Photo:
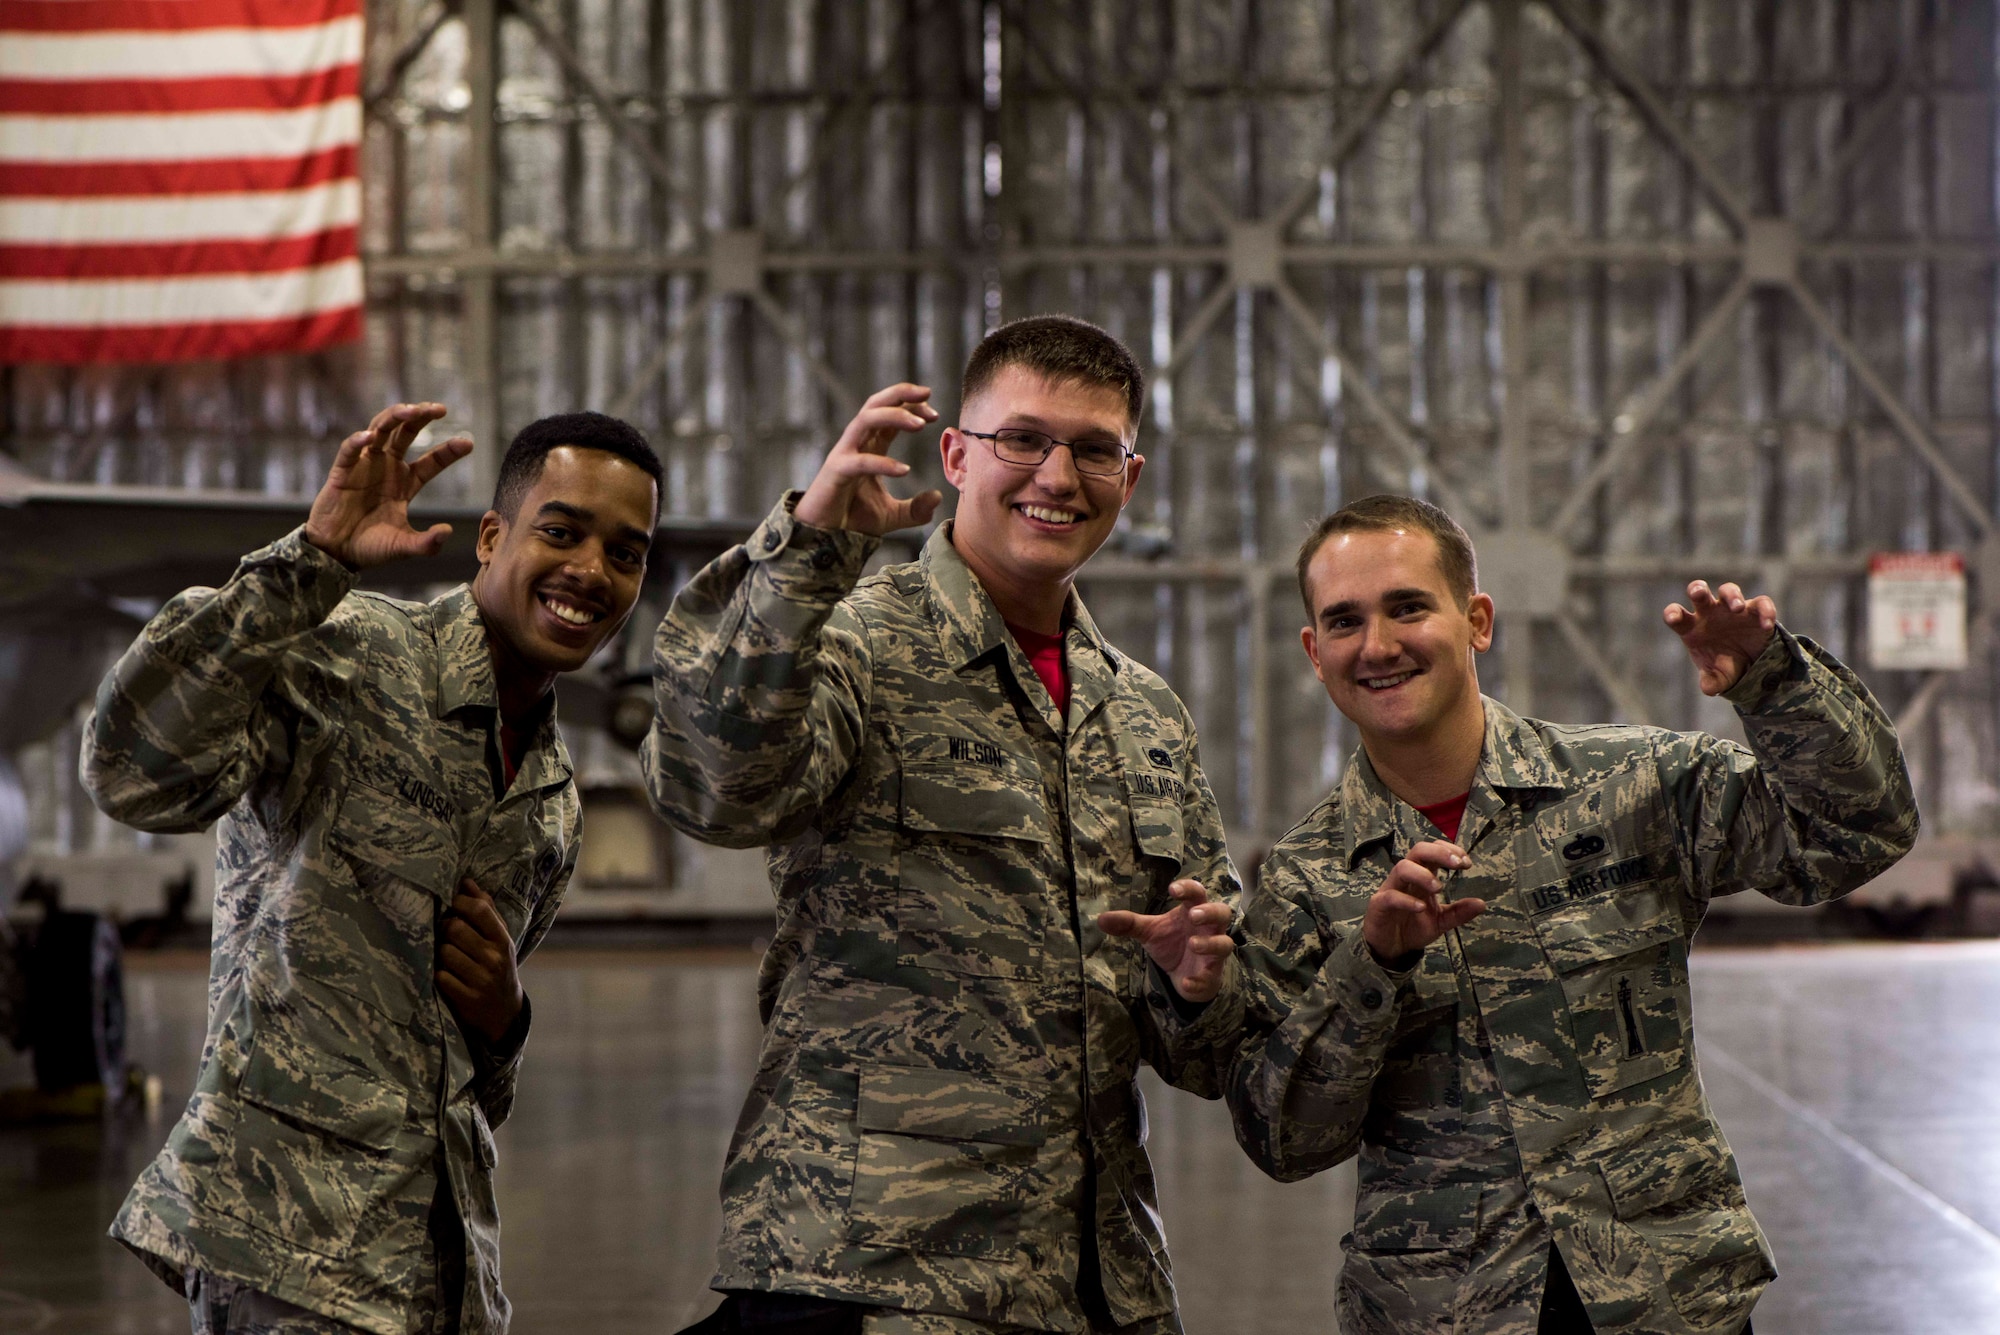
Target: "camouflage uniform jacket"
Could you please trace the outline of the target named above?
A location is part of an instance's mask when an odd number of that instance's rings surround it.
[[[1182,1080],[1163,1054],[1168,1031],[1180,1029],[1161,980],[1135,944],[1102,936],[1093,917],[1112,906],[1161,912],[1175,876],[1193,876],[1231,898],[1238,889],[1186,710],[1157,675],[1110,647],[1073,597],[1065,643],[1071,694],[1066,721],[941,525],[917,560],[857,582],[875,539],[796,523],[788,496],[752,536],[705,568],[679,595],[657,638],[658,721],[641,754],[657,808],[695,838],[735,846],[767,845],[779,924],[759,981],[765,1034],[758,1071],[727,1155],[722,1187],[725,1222],[716,1287],[802,1293],[1044,1330],[1085,1329],[1076,1294],[1086,1156],[1095,1156],[1095,1239],[1109,1312],[1121,1324],[1178,1329],[1135,1074],[1143,1060]],[[1199,1020],[1182,1037],[1206,1044]]]
[[[101,685],[83,756],[85,782],[103,811],[143,830],[196,830],[220,818],[208,1025],[196,1089],[162,1152],[135,1185],[111,1231],[178,1288],[182,1271],[196,1267],[368,1331],[400,1335],[437,1295],[427,1226],[442,1162],[465,1231],[464,1331],[504,1331],[510,1308],[499,1287],[492,1131],[511,1107],[520,1047],[496,1054],[463,1033],[434,986],[440,919],[464,875],[489,891],[524,957],[547,931],[574,864],[581,816],[567,756],[549,713],[510,788],[500,791],[497,693],[482,621],[468,588],[422,606],[351,591],[352,572],[293,533],[247,557],[222,589],[191,589],[167,603]]]
[[[1337,789],[1272,851],[1246,912],[1247,1025],[1228,1094],[1240,1141],[1267,1173],[1291,1181],[1359,1154],[1359,1191],[1338,1297],[1341,1328],[1350,1335],[1466,1331],[1533,1335],[1553,1239],[1600,1335],[1737,1331],[1775,1269],[1695,1070],[1688,968],[1688,945],[1712,897],[1753,889],[1787,904],[1814,904],[1847,894],[1909,850],[1918,826],[1912,790],[1890,721],[1855,676],[1816,646],[1781,630],[1730,693],[1754,750],[1707,735],[1628,726],[1560,726],[1523,719],[1488,699],[1483,756],[1457,837],[1472,866],[1443,876],[1446,898],[1483,897],[1487,910],[1399,974],[1376,963],[1360,933],[1366,903],[1411,844],[1443,836],[1416,811],[1393,796],[1358,752]]]

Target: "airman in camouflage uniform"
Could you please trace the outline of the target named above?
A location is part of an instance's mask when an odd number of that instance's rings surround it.
[[[961,426],[943,434],[945,472],[962,494],[956,518],[934,531],[917,561],[861,578],[879,534],[928,519],[939,495],[891,501],[880,480],[909,471],[884,453],[896,435],[935,420],[924,388],[900,384],[872,396],[803,496],[787,495],[747,542],[714,561],[682,591],[657,635],[657,723],[641,754],[658,810],[696,838],[733,846],[767,845],[779,926],[760,976],[764,1049],[724,1167],[719,1289],[735,1294],[701,1330],[759,1329],[763,1310],[799,1329],[930,1332],[1178,1330],[1135,1073],[1147,1061],[1173,1082],[1188,1076],[1164,1058],[1172,992],[1139,950],[1096,929],[1100,910],[1171,910],[1177,877],[1199,877],[1229,896],[1236,887],[1188,713],[1160,678],[1106,642],[1070,582],[1108,534],[1144,463],[1128,451],[1139,413],[1140,371],[1121,345],[1083,322],[1044,316],[1001,328],[967,366]],[[1062,636],[1069,704],[1063,712],[1008,623]],[[1164,967],[1197,996],[1214,987],[1221,959],[1164,950]],[[1027,429],[1043,432],[1038,464],[1020,447]]]
[[[556,672],[576,667],[624,621],[636,599],[655,513],[658,464],[641,436],[611,419],[552,418],[524,430],[503,464],[499,497],[481,522],[479,579],[424,606],[353,590],[356,569],[437,550],[448,526],[418,534],[407,523],[408,498],[471,445],[458,438],[406,462],[405,451],[442,405],[398,405],[344,443],[306,525],[247,557],[221,589],[191,589],[167,603],[103,682],[84,747],[83,778],[103,811],[143,830],[194,830],[220,819],[208,1028],[195,1091],[164,1149],[135,1185],[111,1232],[190,1299],[195,1332],[504,1332],[510,1310],[499,1284],[492,1129],[508,1116],[529,1020],[515,968],[547,932],[577,859],[580,808],[549,692]]]
[[[1338,1296],[1346,1335],[1594,1330],[1602,1335],[1739,1331],[1775,1268],[1696,1073],[1688,972],[1688,944],[1713,897],[1753,889],[1787,904],[1820,903],[1851,891],[1908,851],[1918,827],[1912,792],[1891,723],[1860,681],[1821,648],[1778,627],[1772,601],[1697,582],[1667,616],[1700,670],[1703,690],[1735,705],[1751,745],[1640,726],[1561,726],[1523,718],[1478,693],[1471,656],[1491,642],[1492,600],[1476,593],[1468,541],[1454,568],[1449,548],[1465,536],[1442,512],[1397,498],[1370,498],[1329,521],[1300,554],[1300,579],[1314,623],[1303,634],[1317,674],[1364,740],[1336,789],[1272,850],[1245,911],[1241,979],[1209,1008],[1238,1010],[1244,1019],[1228,1096],[1241,1144],[1275,1178],[1296,1180],[1359,1154],[1359,1193]],[[1454,841],[1420,812],[1468,791]],[[1571,1281],[1587,1315],[1559,1324],[1543,1304]]]

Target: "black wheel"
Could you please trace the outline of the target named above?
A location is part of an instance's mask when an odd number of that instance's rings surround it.
[[[38,1087],[46,1092],[95,1083],[116,1090],[122,1083],[125,1060],[125,1012],[122,985],[122,946],[114,925],[93,913],[55,912],[41,924],[26,963],[28,1033]]]

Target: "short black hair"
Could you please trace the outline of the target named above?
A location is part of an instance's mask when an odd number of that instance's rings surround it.
[[[1124,343],[1099,326],[1066,314],[1029,316],[1002,325],[982,339],[968,359],[961,382],[960,404],[971,401],[1006,366],[1020,366],[1056,383],[1079,383],[1114,388],[1125,398],[1130,426],[1137,431],[1143,407],[1146,381],[1138,361]]]
[[[649,475],[656,486],[656,514],[664,488],[662,463],[643,433],[627,422],[596,412],[587,411],[552,415],[530,423],[518,432],[503,457],[493,499],[493,509],[512,520],[520,504],[541,475],[547,455],[556,448],[568,446],[605,452],[630,461]]]
[[[1403,495],[1379,494],[1358,499],[1319,520],[1300,548],[1295,565],[1299,586],[1309,619],[1317,617],[1308,583],[1308,572],[1315,554],[1336,533],[1415,531],[1426,533],[1435,541],[1440,570],[1453,597],[1464,607],[1478,590],[1477,560],[1473,543],[1463,527],[1446,511],[1427,501]]]

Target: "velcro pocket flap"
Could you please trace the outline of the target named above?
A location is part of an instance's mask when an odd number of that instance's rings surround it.
[[[1684,927],[1669,883],[1657,882],[1570,904],[1535,918],[1535,925],[1552,966],[1559,973],[1568,973],[1604,960],[1615,959],[1684,935]]]
[[[864,1068],[860,1075],[856,1120],[861,1131],[1024,1146],[1042,1145],[1048,1137],[1042,1101],[1024,1089],[964,1073],[929,1069],[876,1066]]]
[[[345,855],[380,868],[448,900],[453,893],[457,857],[456,838],[449,826],[415,803],[357,782],[352,786],[331,829],[332,840]]]
[[[390,1150],[407,1117],[407,1097],[403,1091],[342,1060],[302,1044],[271,1041],[260,1035],[243,1072],[238,1091],[244,1100],[352,1143],[383,1152]]]
[[[1038,771],[1028,761],[992,743],[969,737],[916,733],[902,741],[901,820],[905,829],[1048,842],[1048,819]]]

